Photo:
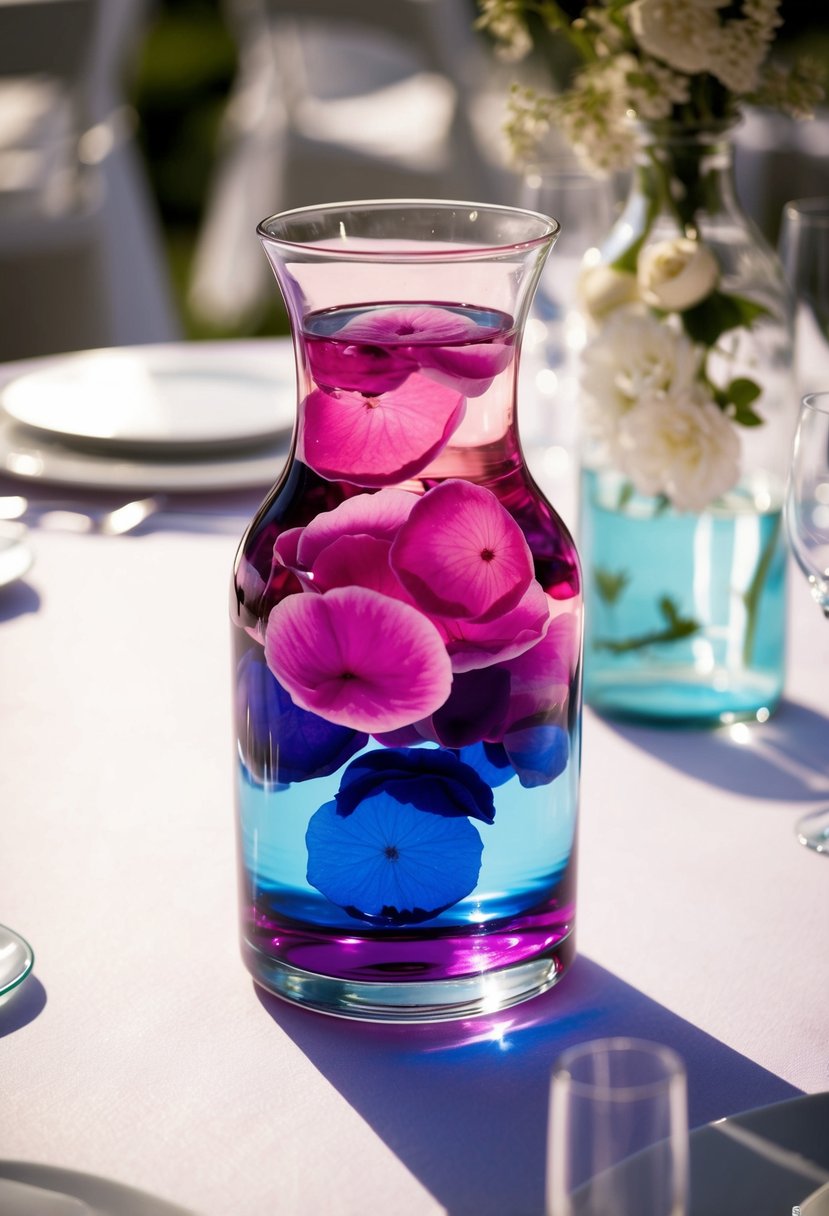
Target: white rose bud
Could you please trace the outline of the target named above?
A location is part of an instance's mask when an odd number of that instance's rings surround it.
[[[581,306],[594,321],[600,321],[619,308],[636,302],[639,298],[638,282],[634,274],[617,270],[605,265],[599,265],[587,268],[582,272],[578,286],[578,295]]]
[[[687,238],[678,238],[659,242],[642,250],[638,260],[638,282],[642,297],[649,305],[668,311],[680,312],[692,307],[710,294],[719,279],[719,266],[709,248],[700,242]]]

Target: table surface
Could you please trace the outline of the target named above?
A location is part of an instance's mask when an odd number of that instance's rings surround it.
[[[799,815],[829,800],[829,630],[798,575],[791,578],[789,676],[784,704],[770,722],[704,732],[621,727],[585,711],[577,963],[556,990],[497,1016],[435,1026],[379,1027],[307,1014],[257,990],[241,965],[237,945],[227,592],[236,539],[258,496],[223,501],[221,527],[192,530],[174,520],[119,539],[39,528],[31,536],[37,559],[26,579],[0,592],[0,920],[22,931],[36,950],[35,974],[0,1008],[0,1157],[67,1167],[139,1187],[205,1216],[257,1213],[423,1216],[541,1216],[543,1201],[548,1076],[564,1046],[610,1034],[630,1034],[672,1044],[686,1060],[692,1126],[805,1092],[829,1090],[828,861],[797,845],[793,827]],[[6,479],[0,493],[28,493]]]

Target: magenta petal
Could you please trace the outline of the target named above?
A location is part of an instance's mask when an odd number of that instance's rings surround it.
[[[362,535],[340,537],[331,543],[314,562],[313,575],[314,588],[323,592],[336,587],[359,586],[367,588],[389,597],[410,602],[410,597],[397,578],[389,562],[390,541]]]
[[[391,541],[407,518],[419,496],[410,492],[394,489],[384,489],[374,493],[358,494],[344,501],[332,510],[319,513],[302,531],[298,547],[298,556],[304,566],[311,569],[322,550],[342,536],[364,535]]]
[[[576,614],[563,613],[552,620],[543,639],[536,645],[517,657],[501,665],[510,673],[511,687],[509,723],[520,723],[532,718],[544,718],[565,706],[578,660],[580,628]]]
[[[465,672],[514,658],[536,645],[544,635],[550,620],[551,603],[537,580],[533,579],[524,595],[515,608],[491,620],[484,622],[438,617],[432,618],[446,644],[454,672]]]
[[[469,397],[480,396],[489,388],[496,376],[508,366],[514,354],[513,345],[501,342],[482,342],[458,348],[436,347],[425,347],[417,351],[425,374],[439,382],[455,388]]]
[[[439,633],[427,618],[410,606],[361,587],[337,588],[322,595],[294,594],[273,607],[266,627],[265,654],[269,668],[298,705],[330,721],[369,733],[395,730],[434,712],[448,697],[451,687],[451,665]]]
[[[392,545],[391,562],[398,576],[424,611],[445,616],[489,619],[509,611],[519,603],[534,577],[532,556],[520,527],[489,489],[454,478],[432,488],[416,504]]]
[[[289,528],[279,535],[274,545],[274,554],[277,560],[285,567],[294,570],[299,566],[298,546],[304,531],[301,527]]]
[[[388,486],[420,473],[443,448],[460,423],[465,409],[465,397],[419,374],[410,376],[400,388],[375,397],[366,397],[358,393],[312,391],[305,400],[299,444],[301,458],[323,477],[368,487]]]
[[[370,312],[357,315],[343,325],[336,333],[336,338],[374,343],[378,345],[403,344],[410,342],[453,343],[467,342],[476,337],[480,338],[486,331],[470,317],[462,313],[431,305],[412,304],[373,308]]]
[[[406,350],[386,350],[374,345],[349,343],[336,340],[327,340],[306,336],[306,346],[311,374],[318,385],[327,389],[338,389],[378,395],[398,387],[418,365]]]

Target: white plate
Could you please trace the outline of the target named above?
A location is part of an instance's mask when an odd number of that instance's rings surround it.
[[[9,1190],[10,1204],[13,1197],[21,1206],[26,1198],[26,1188],[39,1188],[40,1192],[52,1192],[56,1201],[59,1195],[68,1202],[72,1199],[80,1201],[82,1214],[89,1210],[91,1216],[195,1216],[192,1212],[166,1202],[144,1192],[96,1176],[62,1168],[20,1161],[0,1161],[0,1212],[7,1211],[3,1204],[3,1179],[21,1185]],[[44,1202],[41,1206],[45,1216],[53,1209]],[[33,1215],[40,1210],[35,1206],[30,1209]],[[38,1194],[36,1190],[32,1199],[36,1201]]]
[[[829,1180],[829,1092],[800,1097],[717,1121],[691,1133],[691,1189],[690,1216],[787,1216],[799,1205],[803,1216],[825,1216],[827,1197],[815,1195]]]
[[[42,437],[95,451],[118,452],[132,457],[201,452],[206,455],[267,444],[292,427],[295,398],[294,358],[290,339],[238,344],[217,342],[126,347],[81,352],[50,359],[47,365],[25,372],[6,384],[0,393],[0,404],[8,417]]]
[[[0,472],[29,481],[98,489],[165,491],[169,492],[236,489],[269,486],[275,482],[284,464],[289,448],[288,440],[251,452],[237,453],[226,459],[202,460],[162,459],[148,460],[80,451],[36,435],[6,419],[0,418]]]
[[[3,521],[0,525],[0,586],[10,583],[23,576],[32,565],[33,555],[26,541],[28,534],[26,527],[22,525]]]

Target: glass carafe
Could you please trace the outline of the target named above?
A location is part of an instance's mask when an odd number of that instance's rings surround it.
[[[534,213],[465,203],[378,201],[298,210],[263,221],[258,231],[289,311],[297,364],[298,412],[291,455],[281,477],[248,528],[235,562],[231,599],[236,717],[236,761],[243,956],[255,980],[284,998],[324,1012],[374,1020],[441,1020],[505,1007],[551,987],[572,959],[575,912],[574,856],[580,761],[581,579],[572,538],[526,470],[515,422],[515,393],[521,334],[534,287],[557,233],[555,222]]]

